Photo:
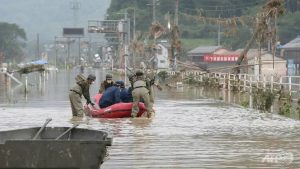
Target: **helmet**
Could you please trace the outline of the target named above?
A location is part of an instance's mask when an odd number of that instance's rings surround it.
[[[118,86],[124,87],[124,82],[121,80],[117,81],[114,83]]]
[[[89,74],[87,79],[89,79],[95,81],[96,80],[96,76],[92,74]]]
[[[112,80],[112,75],[110,74],[106,74],[106,80]]]
[[[139,70],[137,70],[135,74],[137,75],[135,76],[143,76],[144,75],[143,71]]]
[[[128,75],[128,77],[129,81],[133,81],[133,80],[136,75],[134,74],[130,74],[132,75]]]

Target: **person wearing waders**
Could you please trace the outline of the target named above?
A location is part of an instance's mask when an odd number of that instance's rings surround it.
[[[112,79],[112,75],[111,74],[107,74],[106,77],[106,79],[102,82],[100,86],[99,93],[103,93],[105,90],[114,85],[114,81]]]
[[[87,102],[87,104],[92,104],[90,105],[94,106],[94,103],[91,102],[90,97],[89,90],[90,86],[96,79],[96,77],[94,75],[90,74],[86,80],[83,75],[79,75],[75,78],[76,80],[76,84],[70,89],[69,93],[69,97],[71,105],[72,113],[73,116],[82,117],[83,117],[84,110],[83,109],[83,105],[81,101],[81,96],[83,95]]]
[[[151,79],[150,76],[147,76],[147,73],[145,77],[146,87],[149,91],[149,95],[150,101],[152,105],[153,108],[154,102],[154,93],[153,86],[156,86],[158,89],[159,90],[161,91],[162,89],[160,85],[158,83],[155,78],[155,75],[152,75]]]
[[[139,102],[141,98],[145,101],[144,102],[146,109],[148,117],[150,119],[153,113],[153,110],[151,102],[150,103],[149,91],[146,87],[146,82],[143,76],[145,74],[141,71],[139,70],[135,72],[136,79],[134,79],[132,87],[133,87],[132,94],[133,100],[133,104],[131,113],[131,117],[136,117],[139,111]]]

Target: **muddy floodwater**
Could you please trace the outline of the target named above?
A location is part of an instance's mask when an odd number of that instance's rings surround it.
[[[53,119],[48,126],[72,126],[72,123],[81,122],[80,127],[107,131],[113,138],[113,143],[109,150],[109,154],[101,168],[106,169],[120,168],[125,169],[151,169],[164,168],[168,169],[195,168],[210,168],[214,169],[221,168],[300,168],[300,121],[270,113],[261,113],[255,110],[243,108],[237,105],[229,103],[219,99],[212,99],[207,97],[207,91],[200,88],[166,88],[161,92],[156,91],[155,109],[157,113],[153,119],[126,118],[122,119],[98,119],[94,118],[72,119],[68,96],[68,90],[74,83],[74,78],[79,70],[69,71],[50,72],[44,76],[37,73],[27,75],[28,83],[28,94],[24,95],[24,86],[18,86],[13,82],[6,81],[4,75],[0,73],[0,130],[6,130],[26,127],[41,126],[47,117]],[[98,78],[91,88],[91,96],[99,90],[100,81],[104,79],[106,72],[101,70],[89,69],[84,74],[95,73]],[[26,76],[22,75],[21,79],[25,83]]]

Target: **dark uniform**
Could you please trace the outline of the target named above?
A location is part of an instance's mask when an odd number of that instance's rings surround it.
[[[79,75],[76,79],[76,84],[70,89],[69,93],[69,97],[71,105],[72,113],[73,116],[83,117],[83,113],[84,113],[82,104],[81,100],[81,96],[83,95],[87,102],[87,104],[95,105],[92,103],[90,99],[89,88],[92,83],[96,78],[94,75],[89,75],[87,79],[84,78],[83,75]]]
[[[112,79],[112,75],[108,74],[106,76],[106,80],[103,81],[100,86],[99,93],[103,93],[105,90],[114,85],[114,81]]]
[[[101,108],[105,108],[114,104],[121,102],[120,95],[120,84],[118,80],[114,85],[114,86],[109,87],[107,90],[105,90],[99,102],[100,109]]]
[[[150,118],[153,112],[152,104],[150,100],[149,91],[147,88],[146,82],[143,76],[144,75],[142,71],[137,71],[136,74],[136,79],[134,79],[133,84],[132,97],[133,95],[133,103],[131,115],[132,117],[136,117],[138,112],[139,112],[139,102],[142,98],[144,101],[144,102],[148,115]]]

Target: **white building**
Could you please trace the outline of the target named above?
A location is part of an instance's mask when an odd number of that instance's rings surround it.
[[[156,47],[156,52],[155,56],[154,56],[152,61],[154,65],[154,68],[161,69],[169,69],[170,65],[169,57],[167,56],[169,56],[169,52],[168,47],[162,44],[157,44]]]

